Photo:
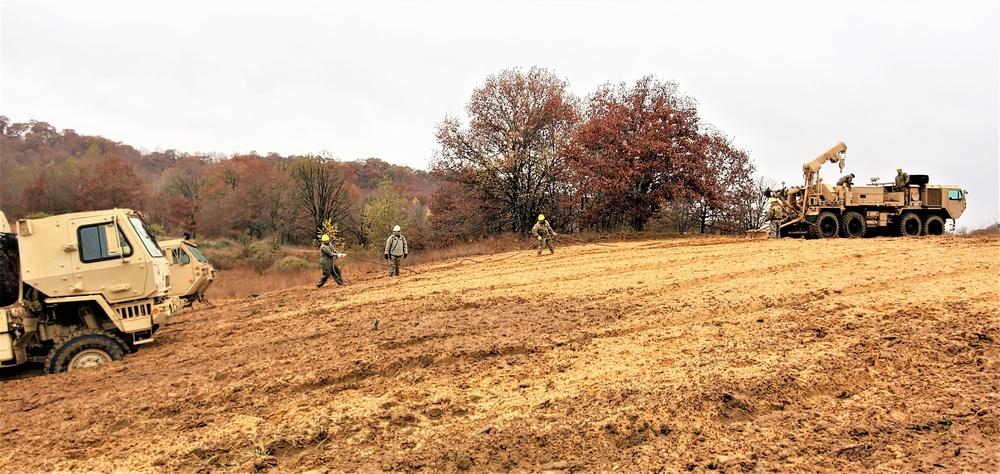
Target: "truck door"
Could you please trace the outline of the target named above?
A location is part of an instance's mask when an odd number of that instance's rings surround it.
[[[102,293],[110,303],[140,298],[144,295],[150,263],[139,242],[133,242],[122,228],[126,223],[118,222],[114,215],[107,215],[72,219],[68,225],[71,236],[76,238],[78,247],[77,258],[74,264],[74,275],[76,291],[84,293]]]

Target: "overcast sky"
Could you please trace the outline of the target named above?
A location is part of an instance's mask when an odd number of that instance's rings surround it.
[[[750,152],[762,175],[800,185],[802,165],[841,140],[848,145],[845,173],[891,180],[898,165],[912,174],[929,174],[933,183],[958,184],[969,191],[969,209],[957,224],[973,229],[1000,219],[1000,11],[997,1],[438,1],[44,1],[0,0],[0,113],[15,122],[37,120],[87,135],[98,135],[148,151],[172,149],[189,153],[328,154],[345,161],[375,157],[394,163],[427,170],[436,148],[435,127],[447,114],[466,119],[465,106],[474,90],[503,69],[541,67],[568,81],[572,92],[583,98],[608,81],[632,83],[646,75],[678,83],[680,90],[698,101],[700,116]],[[829,181],[839,177],[837,166],[829,165],[820,172]]]

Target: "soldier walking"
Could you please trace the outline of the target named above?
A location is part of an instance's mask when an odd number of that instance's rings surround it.
[[[399,225],[395,225],[392,233],[387,240],[384,252],[384,259],[391,259],[391,266],[389,276],[399,276],[400,262],[401,258],[405,259],[408,255],[408,246],[405,237],[400,234],[401,229]]]
[[[539,214],[537,223],[533,227],[530,232],[535,235],[539,239],[537,256],[542,254],[543,246],[547,245],[548,249],[550,250],[550,254],[554,254],[554,248],[551,240],[557,235],[548,222],[543,214]]]
[[[323,287],[328,278],[332,276],[335,282],[339,285],[343,285],[343,281],[340,270],[336,265],[334,259],[346,255],[338,252],[333,246],[329,235],[325,234],[321,236],[320,256],[320,260],[322,272],[322,277],[316,284],[317,288]]]
[[[769,238],[776,239],[780,238],[780,223],[785,217],[785,211],[777,198],[772,197],[770,200],[770,207],[765,216],[765,218],[769,223],[770,233]]]

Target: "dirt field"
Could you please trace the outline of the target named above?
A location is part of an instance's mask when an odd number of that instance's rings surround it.
[[[350,279],[345,286],[299,287],[183,312],[159,333],[158,341],[123,360],[101,368],[50,376],[35,371],[3,373],[0,472],[187,472],[588,471],[1000,472],[1000,239],[992,236],[809,241],[786,239],[778,241],[711,238],[581,245],[561,242],[555,254],[536,257],[533,250],[415,267],[397,279],[374,274]]]

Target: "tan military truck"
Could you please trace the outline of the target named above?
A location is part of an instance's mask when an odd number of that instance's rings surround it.
[[[192,305],[194,301],[209,304],[204,294],[215,278],[215,269],[209,262],[194,243],[185,239],[175,239],[158,242],[171,263],[170,270],[172,285],[169,296],[177,301],[174,309],[181,309]]]
[[[809,238],[855,238],[879,235],[911,236],[926,235],[940,235],[946,232],[946,220],[951,219],[953,229],[956,221],[965,211],[967,191],[955,185],[929,184],[928,175],[910,174],[910,183],[904,191],[894,191],[894,182],[878,182],[878,178],[872,178],[870,185],[834,186],[824,183],[819,174],[820,167],[827,162],[838,163],[843,171],[847,146],[840,142],[815,159],[803,165],[804,186],[769,190],[766,195],[777,198],[787,215],[780,225],[781,236],[803,236]]]
[[[139,346],[153,341],[154,332],[170,317],[173,309],[167,297],[171,286],[168,262],[140,214],[133,210],[114,209],[61,215],[37,219],[22,219],[17,221],[13,232],[0,232],[0,366],[12,366],[32,362],[43,362],[49,374],[105,364],[120,359]],[[9,226],[4,217],[0,227]]]

